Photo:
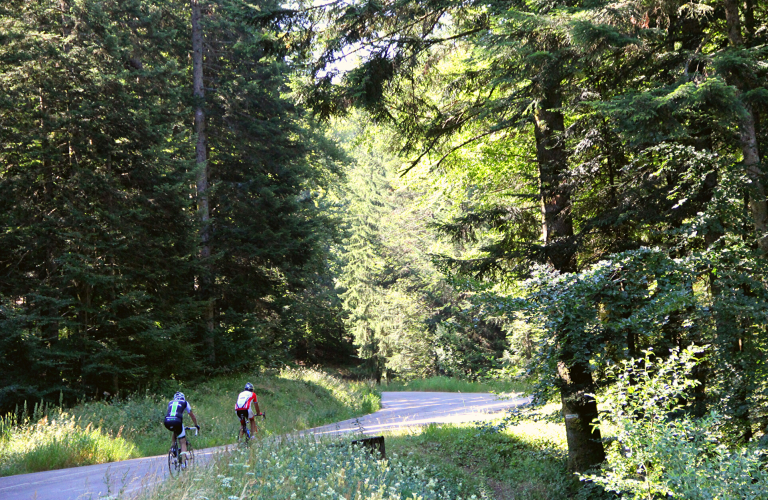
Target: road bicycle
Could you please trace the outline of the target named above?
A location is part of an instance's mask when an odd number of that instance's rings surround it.
[[[252,437],[247,425],[247,421],[248,419],[244,416],[239,415],[241,426],[241,432],[238,433],[238,441],[240,441],[242,435],[244,438],[244,443],[247,445]],[[262,412],[262,413],[255,416],[261,416],[263,420],[266,420],[266,412]]]
[[[188,469],[194,466],[194,452],[189,437],[189,433],[185,437],[187,445],[187,448],[186,452],[181,452],[179,446],[179,438],[177,438],[168,453],[168,466],[171,477],[177,477],[182,470]],[[187,431],[195,430],[195,436],[198,436],[198,427],[185,427]]]

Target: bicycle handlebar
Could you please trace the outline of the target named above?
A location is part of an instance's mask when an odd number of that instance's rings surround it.
[[[199,430],[199,426],[190,427],[186,426],[185,425],[185,429],[188,430],[195,430],[195,436],[198,436]]]

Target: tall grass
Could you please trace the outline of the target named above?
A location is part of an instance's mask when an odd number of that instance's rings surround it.
[[[167,402],[172,398],[175,389],[166,394],[146,393],[110,402],[88,402],[67,410],[66,415],[59,409],[37,407],[32,417],[5,417],[0,422],[0,474],[5,475],[146,456],[160,455],[168,450],[171,435],[162,424]],[[268,420],[257,420],[262,435],[284,434],[370,413],[378,409],[380,398],[371,384],[360,382],[350,383],[316,370],[300,369],[287,369],[274,373],[256,373],[219,377],[200,384],[178,384],[178,388],[184,392],[201,426],[201,432],[194,443],[198,449],[235,442],[240,423],[234,413],[235,398],[249,380],[253,383],[262,410],[267,412]],[[89,452],[89,443],[98,439],[98,446],[104,453]],[[82,444],[83,452],[63,445],[63,441]]]
[[[84,428],[78,424],[73,416],[61,411],[52,413],[56,417],[49,420],[47,416],[34,423],[12,426],[8,425],[13,418],[8,417],[4,418],[6,429],[0,442],[0,472],[2,476],[123,460],[135,457],[136,449],[118,433],[113,435],[89,424]]]
[[[297,439],[288,441],[264,440],[253,444],[250,449],[241,449],[225,455],[210,466],[191,470],[192,474],[184,474],[179,481],[167,482],[144,495],[144,500],[206,499],[241,499],[276,500],[306,499],[351,500],[458,500],[462,498],[454,485],[433,475],[431,470],[417,466],[396,456],[380,461],[367,450],[331,441],[316,442],[310,439]]]
[[[391,382],[381,388],[383,391],[416,391],[439,392],[452,392],[473,393],[484,392],[507,393],[529,393],[531,390],[530,384],[523,381],[515,380],[490,380],[474,382],[460,379],[441,376],[429,377],[431,378],[413,380],[405,382],[399,381]]]

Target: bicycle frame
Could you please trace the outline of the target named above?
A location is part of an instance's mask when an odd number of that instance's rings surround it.
[[[175,442],[171,447],[168,454],[168,464],[171,477],[177,477],[181,470],[191,467],[194,463],[194,456],[191,443],[188,439],[187,441],[186,460],[180,460],[180,454],[185,453],[180,451],[179,437],[177,435]],[[195,429],[195,437],[199,434],[197,427],[190,427],[184,426],[185,431]]]
[[[243,416],[238,416],[241,424],[241,432],[245,437],[245,441],[247,442],[253,437],[251,434],[247,424],[248,418]],[[260,415],[264,421],[266,418],[266,412],[262,412]],[[239,441],[241,435],[239,432],[238,437]],[[257,431],[258,429],[257,425],[256,427]]]

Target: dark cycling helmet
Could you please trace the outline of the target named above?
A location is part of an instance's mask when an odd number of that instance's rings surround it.
[[[254,390],[254,389],[253,385],[249,382],[245,384],[245,390],[253,392]]]
[[[185,395],[181,392],[176,392],[174,396],[174,401],[185,401]]]

